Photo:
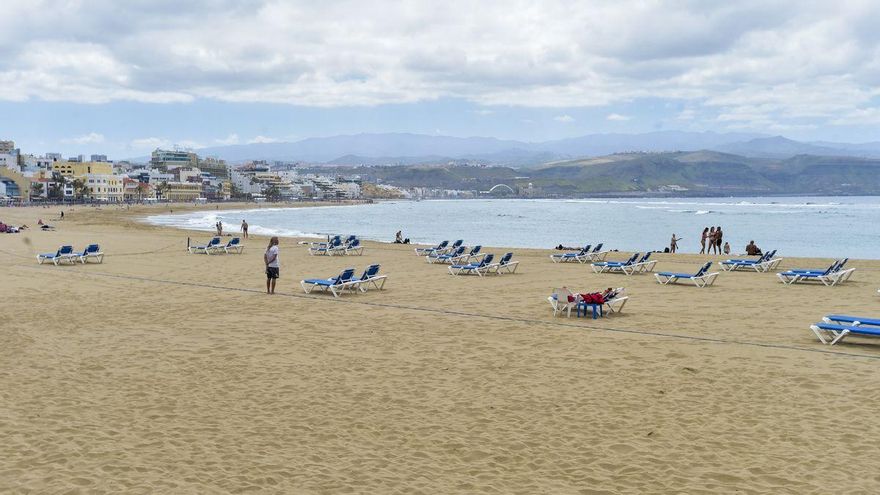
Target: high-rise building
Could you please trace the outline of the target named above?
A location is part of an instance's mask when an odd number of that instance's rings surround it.
[[[99,154],[92,154],[90,158],[90,161],[95,162],[108,162],[107,155]]]
[[[172,150],[166,150],[156,149],[152,154],[150,163],[154,167],[164,172],[179,167],[199,167],[199,162],[198,155],[192,152]]]
[[[15,150],[15,145],[14,141],[10,140],[0,140],[0,153],[12,153],[13,150]]]

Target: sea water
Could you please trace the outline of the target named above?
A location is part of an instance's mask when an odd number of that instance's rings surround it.
[[[464,239],[467,245],[549,248],[559,245],[578,246],[603,242],[606,248],[627,251],[661,250],[668,246],[673,233],[680,238],[679,252],[699,252],[703,227],[722,226],[724,240],[730,242],[732,253],[741,253],[751,239],[764,250],[779,249],[779,256],[880,258],[880,197],[787,197],[782,198],[632,199],[519,199],[391,201],[368,204],[298,208],[263,207],[254,209],[155,215],[146,219],[149,223],[188,229],[213,231],[217,221],[222,221],[227,232],[237,232],[243,219],[247,220],[252,234],[298,237],[324,237],[328,234],[355,234],[366,239],[391,242],[399,229],[414,243],[433,244],[443,240]]]

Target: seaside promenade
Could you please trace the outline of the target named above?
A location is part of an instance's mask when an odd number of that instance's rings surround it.
[[[818,344],[808,325],[833,312],[879,317],[880,260],[854,260],[855,276],[842,287],[785,286],[771,273],[722,273],[712,288],[661,286],[649,275],[594,274],[586,265],[550,263],[550,250],[513,249],[521,263],[515,276],[457,277],[413,254],[412,247],[368,242],[362,257],[310,257],[296,239],[281,240],[281,276],[275,296],[265,295],[262,256],[267,240],[253,235],[241,255],[203,256],[186,253],[187,236],[204,241],[210,234],[147,226],[136,218],[168,210],[162,205],[128,209],[76,207],[62,221],[50,220],[58,208],[0,208],[1,220],[33,227],[21,234],[0,235],[0,437],[0,493],[224,493],[229,492],[334,493],[875,493],[880,491],[880,379],[880,341],[853,338],[834,348]],[[555,318],[545,298],[560,285],[583,292],[625,286],[631,298],[622,314],[599,319]],[[302,294],[300,279],[332,276],[349,265],[361,269],[378,262],[389,278],[384,290],[340,298]],[[68,243],[80,248],[97,241],[107,254],[103,264],[68,266],[37,265],[34,256]],[[702,262],[722,256],[658,255],[658,270],[692,271]],[[780,268],[828,266],[830,259],[786,259]],[[38,217],[58,228],[50,233],[33,229]],[[614,239],[584,239],[616,248]],[[512,249],[485,246],[483,251],[501,254]]]

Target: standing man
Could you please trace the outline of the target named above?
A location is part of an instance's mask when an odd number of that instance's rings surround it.
[[[279,276],[279,270],[280,266],[279,261],[279,241],[278,237],[272,237],[269,242],[267,249],[264,255],[264,260],[266,267],[266,273],[267,279],[266,284],[267,290],[267,294],[274,294],[276,283]]]
[[[677,238],[675,234],[673,233],[670,244],[670,253],[676,253],[678,241],[682,240],[682,238]]]
[[[241,231],[244,239],[248,239],[248,226],[247,222],[243,219],[241,225]]]

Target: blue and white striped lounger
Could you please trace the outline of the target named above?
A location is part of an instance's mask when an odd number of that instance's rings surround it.
[[[373,264],[367,268],[359,279],[358,288],[363,292],[367,292],[370,286],[372,286],[376,289],[380,290],[383,289],[387,276],[385,275],[379,275],[380,265],[378,264]]]
[[[416,255],[421,256],[425,256],[435,254],[442,254],[449,244],[449,240],[444,240],[436,246],[432,247],[422,248],[414,248]]]
[[[188,249],[190,253],[196,253],[200,252],[206,254],[213,249],[221,244],[221,237],[213,237],[207,244],[203,245],[191,245]]]
[[[715,272],[709,273],[708,271],[713,262],[706,262],[695,274],[691,274],[668,272],[655,273],[655,277],[660,284],[667,285],[671,283],[676,283],[679,279],[692,281],[695,286],[702,288],[713,284],[719,273]]]
[[[508,251],[497,263],[489,263],[489,270],[499,275],[503,273],[515,273],[518,266],[519,261],[512,261],[513,253]]]
[[[452,264],[454,259],[459,257],[463,255],[466,247],[460,246],[454,250],[448,253],[442,254],[430,254],[426,256],[426,261],[431,264],[439,263],[442,264]]]
[[[824,317],[822,322],[811,325],[811,329],[820,341],[824,344],[834,345],[843,340],[846,336],[851,335],[871,337],[880,337],[880,319],[859,317],[843,315],[829,315]]]
[[[746,268],[755,270],[757,272],[766,272],[775,268],[782,260],[782,258],[775,258],[776,250],[773,250],[766,253],[759,258],[754,260],[744,259],[731,259],[720,262],[722,269],[726,271],[735,271],[741,268]]]

